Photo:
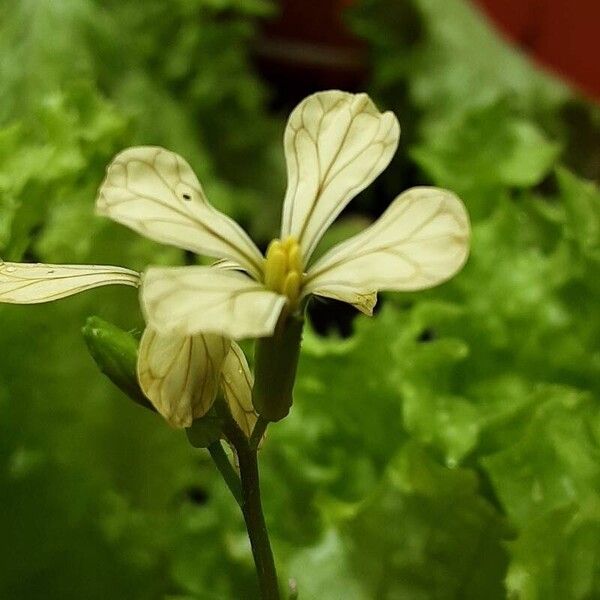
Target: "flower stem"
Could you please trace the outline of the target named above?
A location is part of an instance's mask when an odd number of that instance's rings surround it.
[[[243,503],[243,497],[240,480],[224,450],[220,440],[209,445],[208,448],[210,454],[213,461],[220,472],[227,486],[231,492],[239,506],[242,507]]]
[[[250,447],[253,451],[257,449],[266,430],[270,422],[260,416],[259,416],[255,425],[252,432],[249,442]]]
[[[218,401],[215,406],[217,411],[224,419],[223,430],[228,440],[235,449],[238,460],[241,483],[242,500],[240,504],[249,537],[258,579],[261,600],[280,600],[280,593],[274,560],[262,507],[259,476],[257,449],[255,445],[251,444],[232,418],[224,404]]]
[[[276,570],[261,502],[259,475],[257,455],[257,450],[246,445],[242,452],[238,450],[238,458],[241,478],[243,498],[243,505],[242,510],[250,541],[258,578],[260,591],[262,600],[279,600],[280,596]]]

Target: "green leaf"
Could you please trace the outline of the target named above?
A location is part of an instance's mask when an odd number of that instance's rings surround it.
[[[520,526],[526,526],[534,515],[549,511],[574,503],[585,501],[587,496],[595,494],[600,484],[600,444],[595,432],[600,424],[600,414],[589,394],[560,386],[540,386],[532,395],[529,416],[513,426],[518,429],[512,443],[482,460],[510,517]]]
[[[444,121],[450,117],[479,106],[488,105],[508,96],[521,108],[521,113],[551,115],[571,94],[567,87],[538,69],[524,56],[501,38],[500,34],[489,25],[474,5],[460,0],[418,0],[390,5],[386,0],[364,0],[353,10],[352,21],[354,27],[368,39],[375,55],[374,85],[378,91],[390,95],[391,102],[398,103],[407,86],[411,102],[424,112],[421,126]]]
[[[503,541],[508,532],[502,518],[478,493],[476,477],[472,471],[448,469],[437,464],[418,445],[410,443],[399,452],[390,465],[383,480],[364,501],[341,512],[336,510],[331,518],[337,521],[335,529],[328,532],[318,545],[302,553],[290,567],[290,573],[298,578],[300,594],[318,594],[324,598],[338,598],[341,590],[348,589],[351,598],[361,599],[429,598],[504,599],[503,578],[506,561]]]
[[[565,212],[565,235],[576,243],[581,253],[594,262],[600,263],[600,191],[597,186],[590,182],[583,180],[561,167],[557,172],[560,199]]]
[[[557,157],[560,147],[557,143],[549,141],[539,128],[516,114],[504,100],[462,113],[457,117],[430,129],[425,140],[412,148],[411,155],[435,184],[455,191],[464,199],[475,216],[488,213],[504,188],[524,188],[537,184],[549,173]]]
[[[481,460],[510,519],[518,526],[519,536],[508,547],[512,557],[507,577],[507,588],[512,597],[525,600],[573,598],[580,599],[595,597],[600,587],[597,571],[600,549],[598,534],[600,530],[600,436],[600,412],[588,394],[557,386],[547,386],[535,391],[527,420],[513,423],[515,434],[505,448]]]
[[[517,540],[508,544],[512,559],[506,578],[508,598],[517,600],[566,599],[582,600],[597,597],[600,592],[600,582],[597,571],[597,566],[600,559],[600,498],[595,497],[583,507],[566,506],[536,517],[528,526]]]

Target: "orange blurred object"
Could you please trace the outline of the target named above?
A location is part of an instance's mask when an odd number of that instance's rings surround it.
[[[475,0],[507,36],[541,63],[595,99],[600,101],[600,0]]]

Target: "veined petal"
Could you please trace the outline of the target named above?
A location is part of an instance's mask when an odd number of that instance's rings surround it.
[[[377,302],[377,292],[371,291],[360,291],[354,288],[348,287],[342,284],[331,283],[327,284],[322,284],[317,291],[313,291],[312,293],[319,296],[341,301],[350,304],[367,316],[372,316],[374,308]]]
[[[221,259],[209,265],[211,268],[224,270],[225,271],[229,271],[248,272],[243,267],[234,261],[230,259]]]
[[[271,291],[242,273],[201,266],[150,268],[143,277],[141,299],[148,323],[155,329],[165,332],[175,332],[182,335],[194,335],[200,333],[216,333],[234,339],[268,336],[273,333],[280,313],[286,302],[285,297]]]
[[[245,433],[246,437],[250,438],[258,417],[252,403],[252,395],[253,377],[242,349],[233,341],[222,368],[221,385],[231,413],[241,430]]]
[[[35,264],[4,262],[0,260],[0,302],[22,304],[35,304],[56,300],[94,288],[107,285],[118,284],[135,287],[139,285],[140,275],[133,270],[112,266]]]
[[[144,332],[140,343],[137,369],[140,386],[153,405],[169,424],[177,428],[189,427],[194,419],[204,416],[212,406],[218,392],[222,366],[230,346],[230,340],[217,335],[180,336],[171,334],[161,334],[148,327]]]
[[[284,138],[288,177],[288,186],[284,202],[282,222],[282,237],[293,236],[299,241],[306,264],[322,235],[351,199],[371,183],[388,164],[396,150],[400,132],[398,121],[392,112],[380,113],[366,94],[353,94],[335,90],[313,94],[301,102],[290,115]]]
[[[341,299],[357,305],[365,298],[380,290],[413,291],[432,287],[450,278],[461,269],[467,259],[469,248],[470,228],[468,215],[462,201],[451,192],[437,188],[419,187],[410,189],[399,196],[376,222],[364,231],[334,248],[316,263],[307,275],[304,292]]]
[[[106,177],[100,188],[96,204],[98,213],[107,216],[116,221],[151,239],[211,257],[232,259],[258,278],[260,274],[263,257],[253,242],[237,223],[210,205],[196,176],[190,166],[181,156],[159,147],[144,146],[127,149],[116,156],[108,168]]]

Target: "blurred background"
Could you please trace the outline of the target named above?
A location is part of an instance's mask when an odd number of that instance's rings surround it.
[[[194,166],[211,202],[241,222],[263,247],[277,231],[285,183],[282,138],[287,114],[307,93],[333,87],[369,93],[381,109],[395,111],[403,128],[399,149],[388,170],[350,205],[323,241],[320,252],[376,219],[397,194],[412,185],[431,184],[455,190],[466,202],[473,222],[473,247],[468,265],[456,279],[427,293],[383,295],[371,320],[333,302],[314,302],[303,348],[295,405],[289,418],[272,429],[262,453],[265,507],[282,579],[296,578],[302,600],[594,600],[600,598],[600,197],[600,121],[599,4],[594,0],[479,0],[280,0],[0,0],[0,255],[4,260],[119,264],[140,270],[149,264],[182,264],[192,259],[93,215],[93,202],[106,165],[117,151],[135,144],[159,144],[180,153]],[[79,332],[87,317],[96,314],[130,330],[143,326],[134,291],[101,289],[46,306],[0,306],[0,599],[230,600],[256,598],[253,566],[241,518],[205,452],[190,448],[184,436],[128,400],[97,371]]]

